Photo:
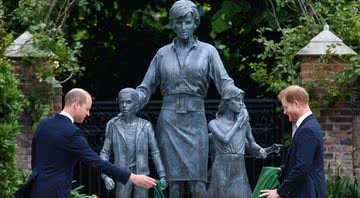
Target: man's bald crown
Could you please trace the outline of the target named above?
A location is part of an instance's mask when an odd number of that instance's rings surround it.
[[[82,105],[87,102],[87,98],[91,98],[91,96],[86,90],[79,88],[73,88],[75,89],[71,89],[65,96],[65,106],[69,106],[76,102],[79,102],[80,105]]]

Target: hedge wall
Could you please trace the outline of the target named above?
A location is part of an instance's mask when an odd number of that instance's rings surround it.
[[[23,100],[23,96],[20,91],[18,87],[18,83],[12,71],[11,65],[7,63],[8,62],[0,57],[0,197],[12,197],[19,185],[22,181],[22,178],[16,163],[16,136],[19,131],[18,116],[22,108]]]

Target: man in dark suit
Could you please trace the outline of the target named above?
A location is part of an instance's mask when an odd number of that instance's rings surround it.
[[[296,85],[291,85],[280,92],[278,97],[281,102],[284,109],[284,114],[288,115],[289,121],[293,122],[293,127],[292,142],[289,149],[286,162],[282,169],[281,183],[278,189],[268,190],[262,190],[260,197],[275,198],[281,197],[282,198],[326,198],[326,187],[324,171],[323,144],[323,139],[319,123],[309,108],[309,96],[305,89]]]
[[[68,92],[65,97],[65,106],[62,112],[41,121],[34,135],[32,145],[32,173],[29,178],[26,185],[30,192],[30,197],[35,198],[66,198],[70,197],[70,192],[73,174],[73,166],[80,160],[88,165],[97,169],[118,181],[124,184],[130,181],[137,185],[147,189],[151,187],[155,186],[155,179],[142,175],[131,174],[128,170],[119,168],[106,161],[101,160],[97,154],[91,149],[81,131],[73,122],[82,123],[84,119],[88,116],[92,103],[92,99],[89,93],[82,89],[76,88]]]

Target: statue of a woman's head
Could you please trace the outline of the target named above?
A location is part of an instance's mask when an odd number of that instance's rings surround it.
[[[172,6],[169,12],[169,22],[172,29],[174,29],[174,23],[177,18],[183,18],[189,14],[191,14],[191,15],[194,20],[196,27],[198,27],[200,23],[200,16],[196,6],[192,1],[188,0],[178,0],[180,1],[176,1]]]

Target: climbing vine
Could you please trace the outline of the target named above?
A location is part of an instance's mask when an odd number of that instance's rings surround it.
[[[66,37],[66,21],[70,16],[72,9],[79,8],[86,10],[90,3],[85,0],[54,0],[50,1],[44,0],[18,0],[18,6],[15,11],[11,16],[12,22],[22,27],[18,30],[28,30],[33,36],[32,42],[36,50],[27,53],[27,57],[24,61],[28,63],[34,70],[38,84],[33,89],[31,93],[25,94],[29,103],[25,110],[31,113],[32,119],[35,127],[40,120],[48,115],[51,111],[51,105],[49,99],[53,94],[51,87],[46,87],[46,84],[51,84],[57,81],[60,85],[70,80],[75,81],[74,79],[81,74],[84,68],[79,66],[78,59],[82,45],[81,40],[71,43],[69,43]]]
[[[339,36],[347,46],[358,52],[360,48],[360,4],[356,1],[317,1],[313,3],[309,1],[305,6],[313,11],[305,12],[298,19],[297,24],[278,28],[258,28],[259,36],[254,40],[263,45],[263,51],[255,56],[258,61],[250,63],[250,67],[255,71],[250,76],[262,85],[268,87],[267,90],[276,93],[289,84],[297,84],[301,83],[299,78],[300,62],[296,58],[296,53],[309,42],[317,34],[322,31],[323,26],[325,23],[330,25],[330,30]],[[339,57],[349,63],[344,72],[332,76],[333,81],[320,80],[316,80],[310,83],[309,89],[314,90],[318,87],[324,88],[326,93],[321,103],[327,105],[332,105],[347,98],[355,100],[360,96],[359,86],[356,86],[360,78],[360,54],[353,56]],[[287,6],[293,6],[295,2],[289,1],[277,1],[279,10]],[[275,33],[281,33],[280,40],[271,39],[267,36]],[[321,64],[325,64],[329,62],[330,53],[321,58]]]

